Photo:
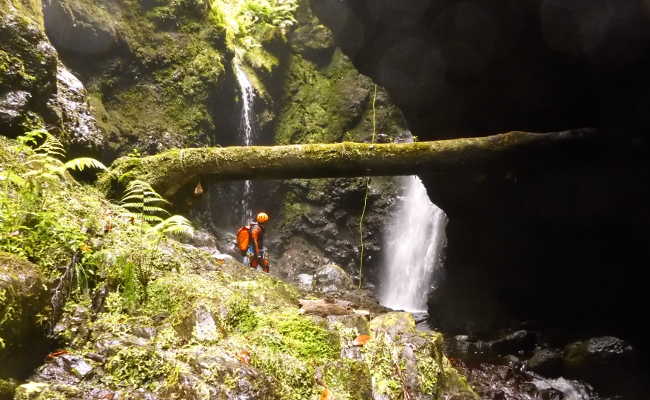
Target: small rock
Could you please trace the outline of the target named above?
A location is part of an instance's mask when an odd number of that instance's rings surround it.
[[[303,290],[312,290],[313,286],[313,280],[314,276],[309,274],[298,274],[297,277],[297,283],[299,287]]]
[[[314,274],[313,283],[315,290],[326,293],[329,293],[352,288],[353,284],[352,279],[340,266],[330,263],[318,269]]]
[[[93,368],[83,357],[76,355],[66,354],[59,357],[65,362],[65,363],[68,370],[78,377],[83,378],[92,372]]]
[[[213,316],[205,306],[201,305],[195,310],[194,317],[194,323],[193,336],[200,341],[213,341],[218,339],[218,331]]]
[[[132,333],[136,336],[146,339],[152,339],[156,334],[156,329],[152,327],[148,327],[138,326],[132,329]]]

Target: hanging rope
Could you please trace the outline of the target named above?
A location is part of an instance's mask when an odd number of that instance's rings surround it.
[[[365,244],[363,238],[363,222],[366,212],[370,181],[370,177],[366,177],[365,186],[365,192],[363,200],[363,205],[361,215],[359,221],[359,232],[360,250],[359,273],[359,288],[362,288],[363,274],[364,252],[365,248]],[[375,83],[374,87],[372,101],[372,132],[371,143],[374,143],[375,139],[376,131],[376,109],[375,107],[377,90],[377,86]]]

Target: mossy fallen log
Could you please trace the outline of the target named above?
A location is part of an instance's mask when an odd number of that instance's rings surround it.
[[[533,133],[517,131],[489,136],[424,142],[375,144],[346,142],[329,144],[304,144],[279,146],[219,147],[176,149],[166,151],[156,155],[138,158],[124,157],[115,161],[108,171],[100,177],[99,185],[105,192],[113,192],[133,179],[141,179],[147,181],[164,196],[172,197],[182,186],[196,181],[199,176],[210,175],[220,180],[307,178],[369,176],[407,175],[425,173],[448,173],[469,168],[476,168],[500,161],[509,154],[536,153],[555,146],[562,146],[568,142],[587,139],[596,133],[592,130],[585,129],[548,133]]]

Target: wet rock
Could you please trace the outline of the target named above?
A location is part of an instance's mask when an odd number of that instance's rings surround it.
[[[63,64],[59,63],[57,69],[56,79],[57,85],[57,92],[48,102],[48,107],[57,117],[64,131],[69,134],[71,143],[77,144],[86,147],[96,147],[102,144],[103,140],[102,134],[97,125],[95,118],[92,114],[87,99],[87,93],[85,88],[79,79],[66,68]]]
[[[79,339],[83,340],[88,333],[88,325],[90,321],[90,310],[84,306],[76,305],[72,311],[65,313],[61,319],[56,324],[51,331],[56,335],[64,338],[67,340]]]
[[[313,280],[313,286],[315,290],[325,293],[330,293],[352,288],[353,284],[352,279],[340,266],[330,263],[320,268],[315,272]]]
[[[531,351],[534,347],[536,340],[534,333],[524,330],[518,330],[502,338],[490,342],[490,346],[493,351],[498,354],[515,354],[521,351],[526,352]]]
[[[8,125],[12,124],[25,110],[28,103],[31,98],[30,92],[18,90],[20,91],[12,91],[0,96],[0,123]]]
[[[562,373],[562,354],[560,351],[553,349],[539,349],[534,352],[532,357],[526,362],[527,368],[548,377],[559,377]]]
[[[57,54],[38,25],[34,23],[32,19],[10,13],[1,13],[0,18],[0,100],[0,130],[7,136],[18,136],[28,130],[44,127],[45,123],[59,124],[46,110],[46,101],[53,96],[56,90],[56,68],[58,60]]]
[[[93,370],[93,368],[83,357],[75,355],[66,354],[59,357],[65,362],[67,370],[79,378],[83,378],[90,374]]]
[[[79,383],[81,379],[92,371],[92,367],[81,357],[75,355],[65,354],[52,358],[50,361],[38,368],[31,378],[32,380],[40,382],[49,382],[62,383],[72,385]]]
[[[602,389],[609,391],[616,391],[627,386],[636,370],[636,355],[633,347],[622,339],[610,336],[604,336],[571,343],[564,348],[564,367],[567,375],[584,379]]]
[[[189,243],[197,247],[202,248],[217,248],[217,239],[214,235],[207,231],[199,229],[194,231],[194,232],[189,241]]]

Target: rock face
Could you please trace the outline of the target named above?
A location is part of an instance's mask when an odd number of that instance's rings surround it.
[[[85,89],[81,83],[60,61],[57,52],[47,39],[34,14],[22,15],[19,10],[7,8],[8,13],[0,9],[0,31],[2,35],[0,42],[0,118],[0,127],[7,136],[17,136],[27,131],[47,126],[50,131],[60,137],[63,142],[74,147],[73,151],[95,149],[102,143],[103,139],[91,113]]]
[[[47,294],[38,267],[28,262],[6,253],[0,252],[0,379],[9,377],[22,378],[39,362],[45,353],[45,329],[37,323],[37,314],[43,312],[48,300]]]
[[[118,36],[110,14],[103,7],[95,7],[91,10],[84,9],[84,1],[57,1],[45,0],[44,4],[45,24],[46,31],[55,46],[60,49],[89,56],[97,56],[107,53],[117,46],[119,42]]]
[[[16,136],[24,131],[42,127],[45,121],[50,122],[57,122],[48,110],[47,103],[56,93],[57,54],[36,22],[21,15],[0,8],[0,67],[0,127],[5,135]]]

